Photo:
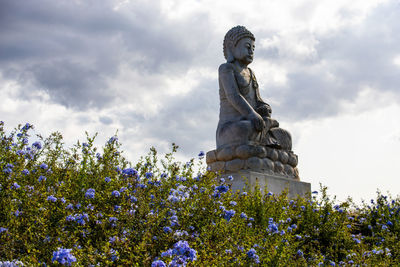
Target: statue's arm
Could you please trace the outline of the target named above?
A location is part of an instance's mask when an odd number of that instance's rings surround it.
[[[252,114],[256,112],[254,110],[244,97],[240,94],[238,86],[235,79],[234,74],[233,67],[228,63],[224,63],[219,68],[219,78],[224,91],[226,96],[228,100],[237,111],[243,116],[247,118]]]
[[[259,90],[258,84],[257,80],[253,71],[249,68],[255,88],[257,102],[255,110],[262,116],[265,117],[271,117],[272,109],[271,109],[270,105],[263,101],[260,95]]]
[[[224,91],[226,96],[228,100],[237,111],[246,119],[251,121],[257,131],[261,131],[265,127],[265,123],[261,116],[259,115],[247,101],[240,93],[234,74],[233,67],[228,63],[224,63],[219,68],[219,78]]]

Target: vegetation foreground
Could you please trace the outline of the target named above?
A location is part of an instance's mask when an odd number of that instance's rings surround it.
[[[33,126],[29,124],[20,126],[7,136],[4,130],[4,123],[0,121],[0,266],[45,266],[49,265],[86,266],[122,265],[153,266],[290,266],[317,266],[398,265],[400,261],[400,199],[382,195],[378,192],[377,199],[357,207],[350,199],[342,203],[330,198],[324,188],[308,197],[290,200],[283,194],[279,196],[258,190],[243,192],[231,192],[228,184],[230,177],[217,178],[217,174],[204,169],[202,162],[205,153],[199,153],[199,160],[193,159],[186,163],[175,162],[173,156],[178,146],[172,145],[172,151],[159,160],[154,148],[134,166],[123,158],[117,137],[111,137],[100,152],[93,146],[94,137],[88,137],[86,142],[77,144],[71,149],[63,149],[62,136],[55,132],[46,139],[37,134],[32,145],[28,138]]]

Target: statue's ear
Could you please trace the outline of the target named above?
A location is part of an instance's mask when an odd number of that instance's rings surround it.
[[[235,59],[233,55],[232,49],[232,47],[233,49],[232,44],[229,44],[227,48],[227,61],[228,63],[232,63]]]

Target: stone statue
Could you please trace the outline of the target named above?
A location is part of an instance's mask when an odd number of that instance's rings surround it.
[[[292,140],[289,132],[279,127],[279,123],[271,117],[271,107],[261,99],[257,81],[253,71],[247,66],[253,61],[255,36],[243,26],[236,26],[227,32],[224,39],[223,46],[224,55],[227,62],[219,66],[219,84],[220,106],[219,122],[216,133],[216,139],[217,149],[207,153],[207,163],[213,171],[232,172],[243,170],[265,171],[290,178],[299,179],[297,168],[297,156],[292,151]]]

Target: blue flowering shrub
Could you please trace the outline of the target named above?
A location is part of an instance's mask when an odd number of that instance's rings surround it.
[[[185,163],[176,162],[173,157],[178,147],[173,144],[171,152],[160,158],[154,147],[135,164],[131,164],[123,157],[117,137],[111,137],[101,150],[93,146],[95,137],[88,136],[85,142],[79,142],[71,149],[64,148],[61,133],[54,133],[46,138],[36,134],[32,139],[33,126],[29,124],[19,126],[8,135],[4,130],[4,122],[0,122],[0,266],[10,264],[42,266],[50,265],[81,266],[104,265],[127,266],[135,265],[146,266],[302,266],[332,265],[347,266],[362,264],[369,266],[396,265],[400,262],[400,200],[379,193],[376,200],[357,206],[350,199],[340,203],[329,197],[325,188],[304,198],[288,199],[285,193],[278,195],[257,189],[233,193],[228,184],[232,178],[205,170],[203,163],[204,153],[199,153],[199,159],[192,159]]]

